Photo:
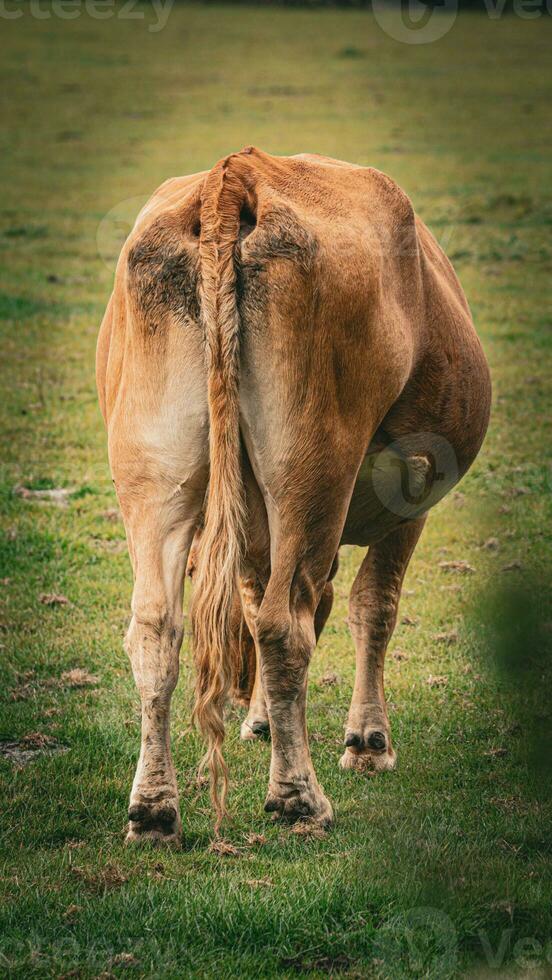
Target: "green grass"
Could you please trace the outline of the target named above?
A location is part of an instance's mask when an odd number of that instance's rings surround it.
[[[550,192],[550,21],[461,15],[448,35],[435,44],[409,46],[389,40],[366,13],[175,6],[164,32],[147,33],[147,20],[35,20],[29,15],[3,23],[3,94],[0,316],[2,322],[1,625],[0,738],[14,740],[39,731],[68,747],[63,755],[40,755],[23,769],[0,757],[1,827],[0,973],[12,977],[246,977],[295,976],[430,977],[503,975],[508,963],[526,976],[519,939],[533,938],[541,944],[531,955],[543,972],[552,958],[551,902],[550,669],[544,653],[552,615],[547,588],[550,571],[550,318],[552,196]],[[149,193],[169,175],[195,172],[249,142],[279,154],[311,150],[377,166],[399,181],[456,263],[491,365],[495,389],[492,422],[482,454],[462,484],[431,516],[407,576],[401,612],[416,623],[398,625],[388,660],[387,688],[399,769],[374,780],[339,771],[338,762],[353,676],[352,647],[345,622],[347,595],[361,552],[344,548],[333,613],[311,666],[309,719],[316,770],[337,811],[337,827],[322,840],[307,840],[271,823],[262,810],[270,757],[268,744],[240,745],[238,711],[229,712],[227,753],[232,775],[232,822],[225,832],[240,854],[225,858],[209,852],[212,824],[207,795],[194,784],[201,740],[189,727],[192,675],[187,640],[173,714],[174,752],[180,780],[185,837],[181,853],[125,850],[122,843],[126,808],[139,742],[138,701],[122,645],[132,585],[121,525],[103,516],[115,506],[92,373],[96,332],[110,291],[118,238]],[[20,485],[36,490],[63,487],[71,491],[63,508],[13,494]],[[467,559],[477,571],[469,576],[446,576],[438,564],[446,559]],[[59,682],[75,666],[88,670],[98,682],[78,688]],[[70,604],[49,607],[39,601],[42,593],[62,593]],[[440,644],[435,635],[457,629],[457,643]],[[248,844],[249,833],[264,833],[266,844]],[[113,207],[121,226],[101,220]],[[480,547],[490,536],[499,539],[496,550]],[[339,678],[333,686],[321,682],[328,670]],[[501,570],[517,559],[521,569]]]

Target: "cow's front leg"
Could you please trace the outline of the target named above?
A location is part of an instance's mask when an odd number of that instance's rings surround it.
[[[404,524],[370,547],[362,563],[352,588],[349,605],[349,624],[356,646],[356,674],[352,700],[345,732],[345,751],[341,759],[341,767],[348,769],[384,771],[394,769],[396,757],[392,744],[384,691],[384,664],[386,649],[395,625],[402,584],[408,564],[425,522],[423,517]]]
[[[263,598],[263,590],[255,574],[251,572],[248,576],[243,576],[240,583],[240,592],[243,614],[255,646],[255,676],[247,716],[242,724],[240,733],[242,740],[252,740],[269,736],[269,720],[262,680],[261,653],[256,631],[256,625],[259,608]]]
[[[265,737],[270,733],[270,727],[267,705],[262,683],[262,668],[261,655],[259,643],[255,642],[256,659],[255,664],[255,679],[252,691],[248,714],[241,727],[241,737],[244,741]],[[242,602],[246,619],[251,633],[255,636],[255,624],[258,611],[262,598],[262,590],[251,590],[251,582],[242,582]],[[331,610],[333,603],[333,583],[329,580],[322,591],[314,618],[315,639],[317,643]],[[331,579],[335,574],[338,566],[337,555],[331,570]]]
[[[259,645],[255,643],[255,678],[247,715],[241,726],[240,735],[241,739],[245,741],[268,737],[270,730],[267,706],[262,684],[262,672]]]
[[[268,795],[265,804],[265,810],[287,820],[306,819],[313,820],[323,826],[331,825],[333,817],[332,808],[317,779],[310,756],[306,725],[306,696],[308,664],[315,645],[314,612],[303,606],[280,607],[264,600],[257,622],[257,633],[261,655],[263,685],[269,714],[272,743],[272,752]]]
[[[141,749],[130,798],[127,842],[147,840],[175,845],[180,839],[181,828],[176,777],[170,751],[170,706],[179,671],[179,654],[183,632],[182,598],[184,570],[194,528],[193,521],[175,523],[162,508],[148,508],[125,518],[133,560],[135,580],[132,602],[132,617],[125,643],[141,701]]]

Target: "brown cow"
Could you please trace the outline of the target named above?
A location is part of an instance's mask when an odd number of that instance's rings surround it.
[[[278,158],[248,147],[221,160],[211,171],[165,182],[140,215],[119,259],[114,288],[98,341],[97,374],[101,406],[108,430],[110,464],[125,524],[134,575],[132,618],[125,642],[142,702],[142,748],[130,800],[128,839],[178,840],[181,829],[176,778],[170,752],[169,709],[178,674],[182,627],[182,591],[188,555],[198,527],[192,621],[197,674],[195,715],[207,739],[213,799],[220,819],[225,807],[226,774],[222,753],[224,705],[254,647],[259,665],[243,735],[254,736],[270,723],[272,757],[266,809],[286,818],[307,817],[327,826],[333,811],[316,777],[309,752],[305,716],[308,663],[330,609],[338,549],[345,542],[369,547],[351,591],[349,620],[356,648],[356,678],[346,731],[343,767],[390,769],[395,763],[383,687],[384,655],[395,621],[403,576],[431,506],[466,472],[481,446],[489,417],[490,383],[486,362],[461,288],[449,262],[398,186],[380,171],[314,155]]]

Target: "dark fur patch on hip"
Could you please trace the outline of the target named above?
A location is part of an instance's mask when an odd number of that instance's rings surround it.
[[[237,255],[236,272],[236,285],[239,305],[244,313],[257,313],[265,307],[267,292],[270,288],[270,268],[273,263],[282,260],[291,263],[301,276],[307,279],[313,275],[314,262],[319,248],[317,238],[308,228],[304,227],[291,209],[283,205],[275,205],[259,216],[257,227],[242,243]]]
[[[142,321],[147,333],[154,334],[168,313],[197,321],[199,317],[199,299],[198,294],[199,262],[197,245],[190,236],[190,242],[186,241],[181,223],[176,216],[162,216],[154,221],[130,249],[127,260],[128,286],[134,308]]]

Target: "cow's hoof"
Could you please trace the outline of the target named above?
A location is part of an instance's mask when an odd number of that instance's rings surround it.
[[[285,791],[269,790],[264,807],[265,811],[273,814],[274,819],[280,819],[287,822],[302,821],[307,821],[315,823],[320,827],[327,828],[333,824],[333,812],[331,804],[319,789],[315,792],[308,788],[300,790],[287,787]]]
[[[166,846],[179,847],[181,837],[181,822],[177,804],[167,800],[151,803],[137,802],[130,805],[128,813],[129,822],[126,838],[126,844],[152,844],[158,846]]]
[[[270,736],[270,728],[268,719],[260,717],[248,717],[242,723],[240,731],[240,736],[242,740],[249,740],[268,739]]]
[[[345,751],[340,761],[340,766],[344,769],[353,769],[360,772],[369,772],[374,773],[394,770],[396,763],[396,755],[393,749],[388,735],[380,730],[372,730],[362,734],[352,730],[347,730],[345,738]]]

